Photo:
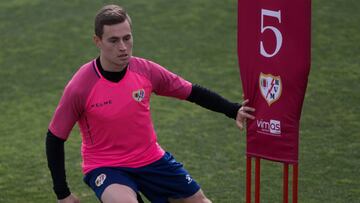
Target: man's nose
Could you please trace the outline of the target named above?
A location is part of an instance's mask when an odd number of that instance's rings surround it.
[[[118,44],[117,43],[117,48],[120,50],[126,50],[126,47],[124,41],[120,40]]]

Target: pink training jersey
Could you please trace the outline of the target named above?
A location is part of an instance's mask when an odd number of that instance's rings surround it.
[[[151,118],[150,107],[150,96],[153,91],[158,95],[175,97],[179,99],[186,99],[189,95],[192,87],[191,83],[174,74],[157,64],[148,60],[136,57],[131,57],[128,68],[123,78],[117,83],[109,81],[102,77],[96,65],[95,59],[81,67],[66,86],[62,97],[57,107],[49,126],[49,130],[55,135],[61,139],[66,140],[77,121],[82,135],[82,155],[83,161],[82,165],[83,173],[87,173],[96,168],[103,167],[129,167],[134,168],[147,165],[163,157],[164,151],[157,142],[157,138]]]

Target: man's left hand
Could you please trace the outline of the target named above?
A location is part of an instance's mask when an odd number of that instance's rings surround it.
[[[242,105],[240,109],[238,110],[236,119],[236,123],[240,130],[244,129],[246,120],[249,119],[255,119],[255,118],[251,113],[255,111],[255,108],[249,107],[245,105],[250,101],[247,98],[246,100],[242,102]]]

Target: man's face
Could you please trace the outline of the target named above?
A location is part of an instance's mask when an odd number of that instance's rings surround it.
[[[133,41],[131,29],[130,25],[127,20],[123,21],[125,22],[112,25],[104,25],[102,39],[95,35],[94,40],[97,46],[100,50],[100,55],[102,64],[104,69],[110,71],[118,71],[123,69],[127,65],[132,54]]]

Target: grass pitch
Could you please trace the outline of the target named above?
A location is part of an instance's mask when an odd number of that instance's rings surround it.
[[[44,140],[47,127],[65,84],[80,65],[97,56],[98,52],[92,42],[94,13],[104,4],[96,1],[77,0],[73,1],[15,0],[0,2],[0,31],[2,38],[0,45],[0,99],[0,202],[22,203],[27,202],[44,203],[55,202],[50,175],[46,164]],[[314,203],[330,202],[335,203],[360,202],[360,185],[358,180],[360,164],[360,90],[360,25],[360,2],[355,0],[342,1],[338,0],[329,1],[319,0],[313,2],[312,39],[312,65],[301,123],[299,192],[299,202]],[[199,0],[195,1],[126,0],[117,2],[126,7],[132,17],[134,29],[134,55],[152,59],[187,79],[216,91],[233,101],[241,101],[241,90],[236,51],[236,1]],[[177,157],[202,186],[207,196],[215,202],[226,203],[245,202],[245,134],[238,131],[233,120],[189,103],[154,96],[152,100],[153,117],[160,144]],[[94,193],[82,182],[79,131],[75,128],[66,145],[66,164],[68,181],[71,189],[83,202],[97,202]],[[262,202],[280,202],[282,183],[281,165],[268,162],[262,162]]]

